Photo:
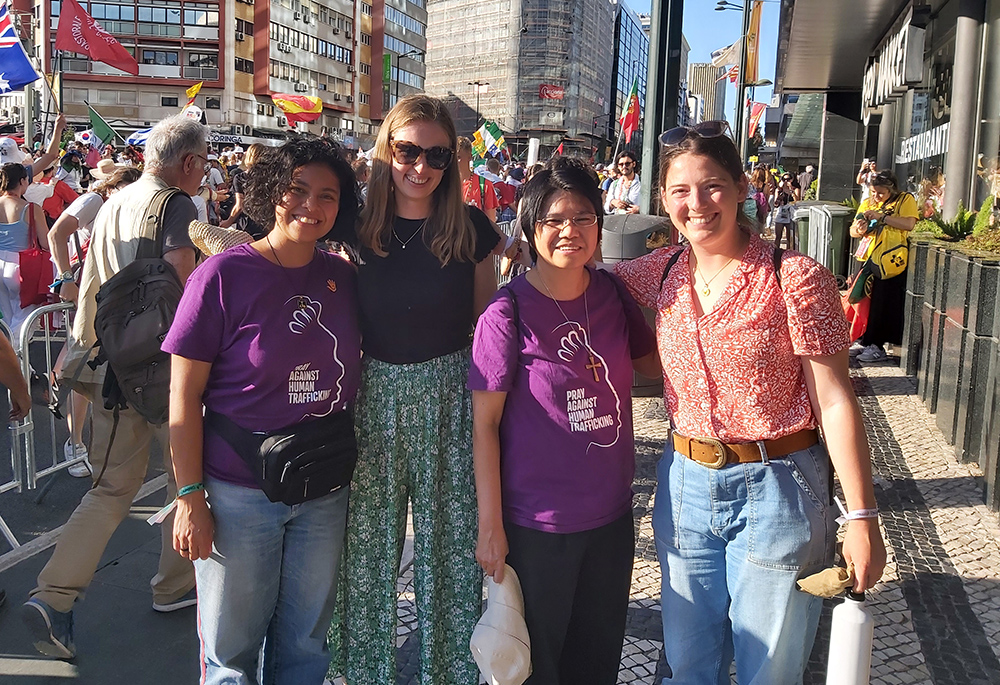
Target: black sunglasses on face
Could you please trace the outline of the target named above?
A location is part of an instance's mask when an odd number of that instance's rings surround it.
[[[415,164],[422,154],[428,166],[436,170],[446,169],[450,164],[454,155],[454,151],[448,147],[442,146],[423,148],[407,141],[390,141],[389,145],[395,161],[400,164]]]
[[[702,122],[691,127],[683,126],[676,127],[663,132],[658,139],[661,145],[667,147],[678,145],[693,134],[703,138],[711,138],[720,137],[728,134],[731,138],[731,130],[728,122],[721,120]]]

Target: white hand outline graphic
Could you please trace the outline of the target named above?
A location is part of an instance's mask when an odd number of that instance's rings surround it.
[[[346,368],[338,356],[339,341],[336,335],[321,322],[322,303],[304,295],[292,297],[285,301],[285,305],[292,301],[296,301],[296,308],[288,325],[290,331],[295,335],[300,335],[304,334],[308,325],[313,321],[333,339],[333,360],[340,368],[340,374],[336,381],[336,392],[331,394],[331,403],[327,412],[306,414],[309,416],[317,418],[331,414],[339,402],[343,391],[341,382],[346,374]],[[308,302],[304,307],[299,307],[298,302],[304,299]]]

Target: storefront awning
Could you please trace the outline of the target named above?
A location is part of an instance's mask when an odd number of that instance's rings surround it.
[[[778,40],[778,48],[775,90],[779,92],[803,92],[861,90],[867,58],[908,4],[899,0],[782,0]],[[936,7],[943,4],[943,0],[934,0],[930,3]]]

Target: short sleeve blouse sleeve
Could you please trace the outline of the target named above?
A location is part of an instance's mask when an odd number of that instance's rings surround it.
[[[661,248],[641,257],[615,264],[613,271],[625,284],[629,292],[641,306],[651,309],[656,309],[665,269],[671,257],[682,248],[677,246]]]
[[[900,217],[911,218],[919,218],[919,209],[915,197],[910,193],[903,193],[897,202],[896,215]]]
[[[511,293],[505,288],[499,291],[480,317],[476,326],[471,353],[471,361],[468,379],[468,389],[475,391],[507,392],[512,389],[519,359],[519,339],[517,323],[514,319],[512,297]]]
[[[836,354],[850,345],[849,327],[845,317],[836,281],[832,273],[812,259],[800,254],[790,254],[782,259],[781,270],[781,288],[787,311],[788,326],[794,353],[799,356],[826,356]]]

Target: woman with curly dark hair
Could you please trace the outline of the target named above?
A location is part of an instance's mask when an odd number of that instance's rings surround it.
[[[315,461],[298,493],[276,495],[276,482],[261,470],[268,443],[260,437],[286,435],[292,444],[305,435],[321,434],[324,446],[348,444],[343,452],[353,454],[353,421],[349,412],[360,380],[360,342],[355,271],[343,258],[318,250],[316,245],[336,228],[352,227],[358,211],[354,175],[339,147],[320,140],[299,140],[267,152],[248,174],[246,209],[268,232],[259,241],[231,248],[206,260],[190,277],[163,349],[172,355],[170,434],[178,492],[173,547],[196,565],[202,683],[245,682],[322,684],[329,660],[324,634],[334,608],[335,586],[346,524],[349,483],[331,478],[331,461]]]

